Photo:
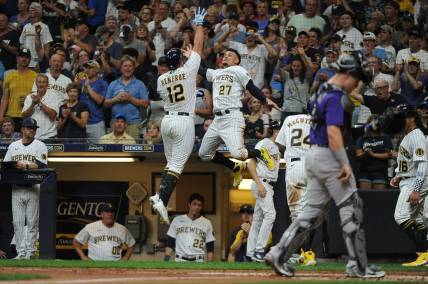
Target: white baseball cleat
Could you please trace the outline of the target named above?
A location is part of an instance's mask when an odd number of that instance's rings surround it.
[[[170,223],[167,209],[163,203],[163,201],[159,198],[159,194],[157,192],[155,195],[149,198],[149,199],[152,204],[152,206],[153,210],[157,212],[163,222],[169,225]]]
[[[266,264],[271,266],[278,275],[289,277],[293,277],[295,272],[295,269],[290,264],[286,263],[280,262],[278,258],[273,255],[269,253],[265,255],[264,260]]]
[[[348,277],[367,278],[381,278],[385,276],[385,272],[379,268],[375,266],[365,267],[365,271],[361,271],[355,263],[348,263],[346,267],[346,273]]]

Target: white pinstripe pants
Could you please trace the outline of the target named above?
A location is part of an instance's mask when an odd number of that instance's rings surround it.
[[[36,248],[35,243],[37,238],[39,222],[39,185],[33,185],[35,186],[21,187],[14,186],[12,192],[12,205],[13,223],[15,236],[16,248],[18,255],[24,256],[27,255],[34,255]],[[25,225],[27,225],[27,232],[25,232]]]
[[[164,150],[167,161],[166,170],[170,170],[180,175],[183,170],[185,165],[193,150],[195,138],[195,128],[193,116],[165,115],[162,121],[161,128],[161,133],[164,145]]]
[[[307,178],[304,159],[299,161],[291,162],[287,162],[287,165],[285,178],[286,186],[287,202],[290,212],[290,216],[292,221],[294,221],[299,213],[301,212],[305,202],[305,196],[307,184]]]
[[[394,214],[394,218],[397,224],[399,225],[406,221],[413,218],[416,222],[418,224],[426,223],[428,219],[428,203],[426,197],[422,199],[423,206],[417,210],[415,210],[416,207],[411,205],[408,201],[409,197],[413,190],[413,186],[415,178],[407,178],[409,179],[402,180],[399,185],[400,189],[400,193],[397,202]],[[421,193],[428,190],[425,180]]]

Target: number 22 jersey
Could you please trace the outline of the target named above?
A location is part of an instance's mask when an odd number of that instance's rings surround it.
[[[249,74],[243,67],[239,66],[231,66],[226,68],[214,70],[215,69],[208,69],[207,72],[206,77],[208,81],[213,83],[213,112],[222,111],[227,109],[238,108],[242,108],[242,104],[241,99],[245,91],[247,84],[251,78]]]
[[[194,113],[196,101],[196,78],[201,60],[200,55],[196,52],[192,51],[191,55],[183,66],[163,74],[158,78],[157,85],[157,91],[162,99],[165,103],[164,108],[165,111],[183,112]]]

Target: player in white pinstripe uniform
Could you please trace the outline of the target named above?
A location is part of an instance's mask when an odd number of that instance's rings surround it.
[[[12,204],[13,224],[15,235],[16,248],[18,256],[14,259],[30,259],[35,256],[36,248],[36,241],[38,232],[39,212],[39,195],[40,185],[13,185],[12,194]],[[45,167],[47,163],[47,148],[44,143],[34,138],[38,126],[36,120],[29,118],[25,118],[22,123],[22,139],[21,139],[10,144],[3,161],[16,161],[16,168],[23,171],[31,169],[35,169]],[[27,225],[27,230],[25,230],[25,225]]]
[[[160,183],[160,193],[155,195],[150,198],[154,210],[158,212],[161,218],[164,222],[169,224],[168,213],[166,207],[182,171],[193,149],[195,136],[194,114],[196,99],[196,78],[200,64],[203,45],[203,29],[202,24],[207,11],[204,9],[199,8],[195,15],[196,31],[193,51],[190,47],[185,51],[184,56],[188,58],[186,63],[183,66],[180,50],[175,48],[168,51],[166,56],[170,59],[170,71],[163,74],[158,78],[158,92],[165,103],[164,107],[166,114],[162,121],[161,130],[164,146],[164,150],[167,161]]]
[[[403,266],[420,266],[428,263],[428,257],[427,228],[424,222],[423,210],[424,202],[426,207],[426,196],[428,192],[427,175],[427,141],[422,131],[418,128],[421,124],[420,119],[415,109],[411,107],[406,107],[403,111],[405,112],[406,122],[404,131],[406,135],[400,144],[398,153],[397,162],[396,175],[391,181],[391,186],[400,188],[400,194],[397,201],[394,216],[395,220],[405,231],[415,244],[418,257],[415,261],[408,263],[404,263]]]
[[[248,160],[247,168],[253,180],[251,187],[252,193],[256,200],[251,227],[249,233],[247,241],[247,257],[257,262],[264,262],[265,248],[266,248],[271,230],[276,217],[276,213],[273,200],[274,191],[273,189],[278,177],[280,154],[279,149],[275,142],[281,125],[276,121],[272,121],[269,129],[271,136],[260,141],[256,144],[255,149],[265,148],[275,161],[275,168],[271,171],[262,161],[255,159]]]
[[[75,237],[73,241],[73,245],[77,253],[82,260],[117,260],[129,260],[134,250],[135,240],[127,228],[115,221],[115,209],[109,204],[105,203],[100,205],[99,211],[101,215],[101,220],[87,224]],[[82,245],[88,242],[88,256],[85,255],[82,249]],[[126,253],[122,257],[122,252],[126,247]]]
[[[305,157],[310,147],[309,137],[311,124],[311,116],[306,114],[300,114],[296,115],[288,116],[284,121],[280,131],[276,139],[276,143],[279,145],[280,151],[284,153],[284,157],[286,162],[286,173],[285,178],[287,198],[287,202],[290,212],[290,217],[292,222],[295,220],[305,204],[305,195],[307,184],[307,177],[305,167]],[[304,247],[308,245],[307,252],[302,248],[301,250],[302,254],[293,260],[303,262],[304,265],[316,265],[315,254],[310,248],[315,230]]]
[[[230,169],[234,172],[234,181],[233,185],[237,186],[242,178],[241,173],[245,167],[245,163],[241,162],[235,163],[228,159],[221,153],[216,151],[220,144],[224,141],[232,157],[239,160],[244,161],[250,158],[261,158],[272,171],[275,167],[275,162],[265,148],[257,149],[246,149],[244,144],[243,133],[245,126],[245,121],[241,111],[242,105],[241,98],[247,89],[251,94],[262,102],[279,109],[277,105],[268,98],[266,98],[260,89],[255,86],[249,74],[243,67],[239,66],[241,60],[240,55],[236,50],[230,48],[225,51],[222,63],[225,69],[210,69],[200,68],[199,74],[205,77],[208,81],[213,83],[213,112],[215,116],[213,121],[204,136],[199,151],[199,157],[206,161],[210,160],[216,163],[222,164]]]

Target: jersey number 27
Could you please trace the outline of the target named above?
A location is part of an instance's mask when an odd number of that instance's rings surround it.
[[[173,103],[181,101],[183,101],[185,98],[183,92],[184,94],[184,89],[182,84],[179,84],[172,87],[167,87],[168,95],[170,102]]]

